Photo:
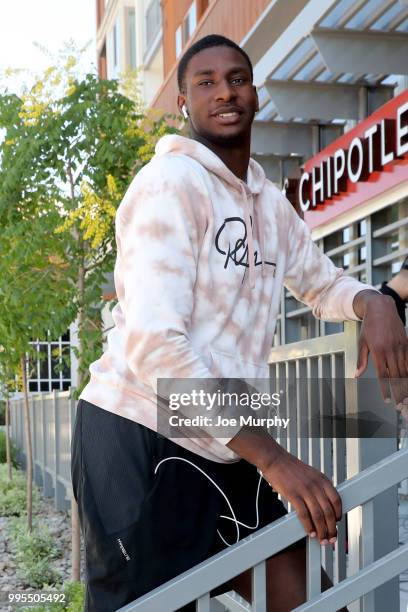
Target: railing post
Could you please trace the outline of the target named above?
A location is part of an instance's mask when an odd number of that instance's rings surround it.
[[[65,497],[64,486],[59,482],[60,468],[60,423],[58,405],[59,407],[59,399],[56,390],[53,390],[53,401],[54,423],[54,439],[55,443],[54,452],[55,461],[54,482],[54,492],[55,508],[62,511],[65,507],[64,501]]]
[[[29,399],[29,403],[31,415],[30,417],[32,426],[32,437],[33,459],[33,473],[34,481],[38,486],[39,482],[38,477],[37,471],[38,473],[37,458],[37,439],[36,412],[36,408],[35,395],[30,393]]]
[[[267,562],[263,561],[252,568],[252,574],[251,578],[252,582],[252,612],[266,612],[267,608],[267,597],[266,574],[266,563]]]
[[[309,600],[321,593],[321,547],[318,538],[313,538],[307,537],[307,556],[306,560],[307,580],[307,600]]]
[[[207,593],[199,598],[197,601],[196,608],[196,612],[210,612],[210,597],[209,593]]]
[[[335,416],[344,415],[344,366],[343,355],[332,355],[331,373],[332,377],[333,393],[333,411]],[[346,577],[346,523],[344,515],[337,526],[338,536],[335,551],[333,583],[338,583]],[[336,487],[346,480],[346,440],[342,437],[333,437],[333,482]]]
[[[370,557],[368,540],[374,536],[368,533],[369,529],[374,529],[375,536],[374,545],[374,558],[378,559],[398,546],[398,508],[397,487],[393,487],[378,496],[372,503],[372,511],[368,505],[366,510],[356,508],[348,514],[348,531],[349,559],[348,576],[352,575],[364,566],[365,560]],[[376,462],[388,456],[397,450],[397,438],[385,437],[383,438],[347,438],[347,478],[350,478]],[[362,412],[367,404],[368,398],[364,395],[361,383],[352,381],[356,368],[358,353],[359,325],[355,323],[345,322],[346,346],[345,361],[346,399],[347,413],[357,415]],[[355,602],[349,606],[350,612],[365,612],[369,610],[393,612],[399,612],[399,590],[398,577],[377,588],[372,599],[368,596],[362,603]],[[376,374],[371,359],[362,379],[376,379]],[[375,410],[377,396],[369,399],[371,413]],[[378,406],[382,402],[378,386]],[[395,424],[397,418],[395,413]]]

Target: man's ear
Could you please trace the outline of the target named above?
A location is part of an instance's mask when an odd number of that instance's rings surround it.
[[[182,114],[182,112],[181,110],[183,106],[186,102],[186,98],[185,95],[181,94],[178,94],[177,100],[177,104],[180,114]]]

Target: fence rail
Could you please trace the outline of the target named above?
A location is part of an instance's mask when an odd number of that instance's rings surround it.
[[[245,571],[254,568],[257,575],[254,581],[263,590],[265,585],[263,578],[265,559],[304,537],[304,530],[296,514],[293,512],[287,516],[260,530],[236,544],[135,601],[121,608],[119,612],[156,612],[160,610],[174,611],[194,600],[198,601],[197,612],[206,609],[210,591]],[[321,610],[327,612],[337,609],[397,575],[408,566],[408,544],[393,552],[382,560],[372,564],[351,578],[315,598],[297,609],[298,612],[306,610]],[[345,513],[359,505],[370,503],[380,493],[404,479],[408,473],[408,450],[399,451],[339,486],[338,490],[341,495]],[[309,555],[313,565],[318,565],[320,571],[320,544],[309,538],[311,551]],[[320,573],[310,568],[311,580],[309,586],[311,593],[319,589]],[[258,596],[259,603],[252,606],[252,612],[266,612],[265,597]]]

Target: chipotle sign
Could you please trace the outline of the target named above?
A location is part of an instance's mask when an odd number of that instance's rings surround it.
[[[408,89],[399,96],[393,99],[355,127],[332,143],[317,155],[305,163],[300,178],[291,189],[292,195],[305,215],[305,220],[313,227],[339,214],[404,181],[408,181]]]

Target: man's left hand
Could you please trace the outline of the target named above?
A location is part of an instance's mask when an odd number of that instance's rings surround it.
[[[353,307],[358,317],[362,319],[362,325],[360,334],[357,367],[355,377],[359,377],[366,370],[370,353],[379,379],[381,391],[384,401],[390,402],[389,384],[390,382],[393,397],[399,410],[408,405],[408,341],[405,330],[392,297],[380,294],[371,290],[363,290],[354,297]]]

